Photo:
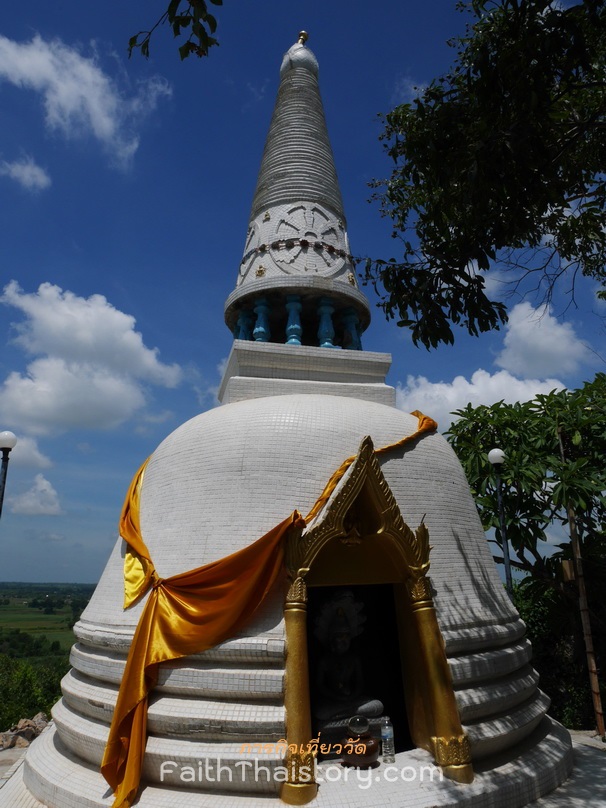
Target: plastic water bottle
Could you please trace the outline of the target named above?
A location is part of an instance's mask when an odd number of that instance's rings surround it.
[[[382,759],[384,763],[395,763],[395,758],[394,729],[389,717],[385,716],[381,720]]]

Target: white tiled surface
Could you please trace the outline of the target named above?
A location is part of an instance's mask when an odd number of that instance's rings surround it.
[[[525,638],[502,648],[492,649],[477,653],[469,653],[450,658],[449,663],[455,686],[477,682],[497,677],[502,677],[524,667],[532,659],[532,650],[530,642]]]
[[[164,577],[219,559],[259,537],[296,508],[306,513],[343,459],[357,451],[361,439],[369,433],[378,447],[394,442],[417,429],[417,419],[390,406],[349,398],[308,394],[263,398],[226,405],[192,419],[167,438],[152,457],[144,480],[141,509],[142,531],[160,575]],[[431,574],[437,610],[466,727],[477,759],[520,741],[536,726],[547,706],[528,667],[529,647],[522,637],[525,628],[504,594],[460,465],[442,436],[433,434],[379,459],[406,521],[415,528],[425,515],[433,548]],[[250,623],[231,641],[163,670],[159,695],[150,709],[151,734],[190,737],[193,733],[209,744],[229,734],[238,723],[252,737],[281,735],[284,717],[281,702],[285,639],[282,613],[286,582],[280,582]],[[80,718],[108,723],[117,683],[142,604],[122,611],[122,542],[118,542],[92,600],[74,631],[82,642],[73,652],[73,663],[85,674],[66,677],[65,697],[71,711],[57,722],[66,742],[75,750],[86,729],[76,727]],[[277,700],[277,719],[268,720],[270,708],[255,709],[255,702],[268,698]],[[277,352],[265,351],[270,360]]]
[[[259,693],[255,694],[256,699],[250,699],[244,688],[229,699],[205,698],[203,693],[197,692],[192,696],[185,693],[169,694],[156,689],[152,696],[148,713],[150,732],[155,732],[187,736],[201,727],[216,728],[220,724],[221,732],[232,734],[247,732],[270,734],[283,731],[284,711],[281,688],[274,700],[266,698],[261,702]],[[107,683],[101,683],[72,670],[62,680],[62,689],[64,700],[75,711],[92,718],[110,723],[117,697],[118,686]]]
[[[395,389],[385,384],[385,378],[391,363],[391,355],[373,352],[330,350],[313,347],[249,342],[236,340],[233,345],[219,391],[219,399],[224,404],[245,400],[276,395],[305,394],[335,395],[371,401],[393,407],[395,403]]]
[[[567,733],[556,725],[530,748],[521,748],[516,763],[505,763],[488,772],[477,773],[473,784],[464,786],[448,781],[429,780],[430,769],[424,769],[424,782],[405,782],[399,778],[393,783],[387,782],[384,764],[371,772],[372,780],[368,789],[367,771],[358,780],[355,770],[350,770],[348,781],[322,782],[317,798],[310,804],[311,808],[445,808],[518,808],[552,789],[567,776],[572,756],[566,742]],[[51,808],[100,808],[111,805],[111,797],[101,776],[92,766],[80,763],[64,750],[51,732],[42,736],[29,750],[24,775],[29,787],[43,802],[35,802],[22,783],[23,767],[0,791],[0,808],[39,808],[42,804]],[[606,808],[606,784],[602,778],[604,754],[601,750],[584,748],[576,754],[579,769],[561,790],[532,804],[536,808]],[[149,786],[142,793],[137,808],[276,808],[281,804],[276,797],[247,794],[243,795],[153,787]],[[428,765],[428,755],[420,749],[396,757],[396,772],[404,771],[409,779],[415,770],[420,778],[421,768]],[[320,768],[320,777],[329,775],[325,768]]]
[[[287,379],[305,381],[320,381],[337,383],[384,384],[386,375],[391,365],[391,354],[377,352],[332,350],[309,346],[296,346],[235,340],[232,347],[225,370],[223,384],[233,376],[255,378]]]
[[[512,708],[508,705],[507,710],[494,718],[473,723],[463,721],[463,727],[469,737],[472,750],[472,756],[474,760],[495,754],[516,745],[521,741],[540,723],[550,704],[549,698],[539,690],[535,688],[530,698],[522,704]]]
[[[280,698],[283,692],[284,671],[282,666],[262,668],[241,661],[230,666],[194,657],[163,663],[159,673],[156,691],[182,695],[192,695],[198,697],[263,699]],[[77,643],[72,647],[70,659],[72,665],[81,675],[89,679],[119,685],[127,660],[125,655],[112,652],[106,652]],[[283,663],[283,653],[279,660]]]
[[[538,674],[529,666],[523,669],[516,672],[512,675],[499,678],[494,677],[489,681],[474,687],[469,687],[455,692],[460,718],[465,723],[480,719],[486,715],[487,704],[493,712],[498,712],[515,707],[532,697],[536,691],[539,678]]]
[[[276,709],[277,716],[272,720],[265,715],[252,716],[246,705],[234,704],[228,722],[218,709],[214,720],[206,717],[196,720],[195,712],[200,712],[200,704],[192,704],[192,710],[187,715],[187,721],[182,720],[184,714],[173,716],[174,721],[164,726],[150,710],[148,750],[154,750],[169,758],[173,755],[185,754],[194,760],[206,756],[209,751],[213,752],[215,743],[235,743],[241,746],[247,743],[277,741],[284,737],[285,728],[283,708]],[[58,732],[62,740],[74,753],[97,765],[101,762],[109,731],[109,724],[104,721],[80,714],[62,699],[53,706],[52,715]],[[237,724],[238,712],[242,720]]]
[[[325,395],[344,396],[351,398],[365,400],[393,407],[395,403],[395,388],[382,384],[333,383],[322,381],[309,382],[292,379],[275,379],[240,377],[236,376],[229,379],[225,386],[223,403],[230,403],[264,397],[298,394],[302,392]]]
[[[336,396],[288,395],[238,402],[211,410],[189,421],[167,438],[153,455],[148,468],[142,494],[142,530],[160,576],[166,577],[218,559],[252,542],[297,508],[305,513],[315,501],[332,473],[346,457],[356,452],[362,438],[369,433],[378,447],[398,440],[416,429],[417,419],[390,406]],[[405,520],[415,528],[425,514],[433,548],[431,575],[442,627],[448,643],[448,633],[467,631],[476,642],[486,633],[502,632],[504,645],[516,631],[514,611],[504,595],[462,471],[450,447],[440,435],[430,435],[407,448],[381,458],[384,473],[399,502]],[[122,547],[118,546],[83,617],[83,622],[134,627],[141,607],[122,612]],[[254,634],[278,629],[282,616],[279,610],[255,622]]]

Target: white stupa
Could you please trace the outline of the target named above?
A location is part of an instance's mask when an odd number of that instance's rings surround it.
[[[432,429],[383,455],[372,450],[395,444],[416,431],[420,420],[395,408],[394,389],[384,384],[391,357],[361,350],[360,337],[369,322],[369,306],[357,286],[342,204],[318,88],[318,63],[301,36],[282,61],[278,97],[264,153],[236,288],[227,300],[225,318],[236,337],[220,391],[222,405],[183,424],[160,445],[149,461],[141,490],[141,534],[163,579],[218,560],[251,544],[296,509],[307,515],[336,469],[351,455],[356,459],[302,531],[288,539],[285,574],[239,634],[205,652],[163,665],[148,711],[148,736],[138,806],[145,808],[265,808],[286,802],[316,806],[481,806],[485,808],[517,808],[556,788],[570,773],[572,757],[569,735],[546,716],[549,701],[539,688],[523,623],[503,591],[461,466],[445,440]],[[30,747],[23,767],[0,791],[0,808],[99,808],[113,805],[112,793],[99,771],[129,647],[145,602],[123,610],[123,541],[119,538],[92,599],[75,628],[71,670],[62,683],[63,697],[53,709],[54,726]],[[284,751],[278,740],[300,745],[321,731],[336,738],[349,713],[369,710],[377,718],[388,711],[395,727],[397,763],[368,770],[346,769],[326,759],[307,782],[300,775],[306,756],[290,752],[288,782],[283,784]],[[341,598],[355,604],[356,627],[344,611],[334,614],[349,649],[341,664],[322,658],[332,652],[316,640],[329,601]],[[318,671],[330,669],[336,682],[354,661],[364,676],[364,690],[334,695],[335,710],[318,681]],[[261,762],[269,774],[253,769]]]

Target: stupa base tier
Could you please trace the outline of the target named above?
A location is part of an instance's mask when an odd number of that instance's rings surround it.
[[[156,691],[179,695],[191,695],[197,698],[201,696],[212,698],[279,699],[283,691],[284,663],[284,640],[273,643],[279,647],[280,655],[275,651],[273,657],[260,657],[256,664],[250,661],[250,656],[240,663],[232,656],[228,663],[221,664],[209,660],[207,651],[204,658],[192,656],[164,663],[160,671]],[[72,648],[70,660],[76,674],[110,685],[119,685],[126,665],[127,648],[122,653],[103,650],[77,642]]]
[[[459,806],[483,808],[520,808],[556,789],[568,776],[572,768],[572,749],[568,732],[547,717],[533,734],[517,747],[516,754],[486,761],[477,768],[474,783],[461,785],[441,777],[439,769],[433,766],[427,753],[418,749],[397,755],[395,764],[368,770],[345,769],[332,762],[319,765],[317,773],[319,787],[317,797],[309,804],[315,808],[335,808],[346,803],[349,808],[382,808],[386,805],[404,808],[445,808]],[[31,745],[24,764],[0,791],[0,808],[111,808],[112,796],[97,767],[87,764],[67,750],[58,737],[56,730],[52,728]],[[258,808],[276,808],[283,804],[277,796],[227,792],[219,788],[205,792],[198,788],[183,788],[148,786],[143,788],[137,808],[248,808],[251,804]]]

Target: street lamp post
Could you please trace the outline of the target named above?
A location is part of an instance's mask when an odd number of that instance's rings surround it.
[[[15,446],[17,442],[17,438],[11,431],[0,432],[0,449],[2,452],[2,458],[0,470],[0,515],[1,517],[4,495],[9,459],[9,455],[11,451]]]
[[[501,469],[506,457],[505,453],[499,448],[494,448],[488,454],[488,459],[495,471],[499,521],[502,541],[503,557],[505,572],[505,582],[506,590],[510,598],[513,599],[513,586],[508,542],[505,521],[505,517],[502,494],[502,488]]]

